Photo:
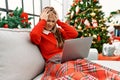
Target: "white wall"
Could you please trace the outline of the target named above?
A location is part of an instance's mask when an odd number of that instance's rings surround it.
[[[36,9],[35,10],[35,14],[36,12],[39,16],[39,12],[41,12],[41,9],[46,6],[52,5],[51,6],[55,7],[55,8],[59,15],[59,18],[64,21],[67,13],[69,10],[73,2],[73,0],[41,0],[39,1],[40,0],[35,0],[35,4],[34,4]],[[109,16],[109,13],[116,10],[120,9],[120,0],[99,0],[100,4],[102,5],[102,9],[106,16]],[[32,4],[32,0],[30,0],[28,4],[26,4],[26,8],[24,5],[25,9],[25,11],[30,12],[32,12],[32,7],[29,6]],[[5,0],[0,0],[0,6],[1,8],[5,8]],[[15,5],[10,5],[10,8],[14,8],[18,5],[17,4],[20,5],[18,3],[20,3],[20,1],[12,0],[17,2],[15,2],[16,4]],[[2,13],[2,16],[1,17],[5,15],[4,12],[1,12],[0,13]],[[38,19],[38,17],[35,23],[36,24]],[[26,2],[26,0],[23,1]],[[42,8],[40,7],[41,5],[42,7]],[[10,2],[9,0],[7,1]],[[13,4],[12,2],[11,4]],[[41,2],[42,1],[42,4]]]
[[[106,17],[109,16],[110,12],[115,11],[117,11],[119,9],[120,11],[120,0],[99,0],[100,4],[101,6],[102,4],[102,10],[105,14]],[[73,0],[64,0],[64,6],[63,4],[64,7],[64,11],[63,9],[64,12],[63,11],[64,14],[63,18],[64,17],[66,16],[66,14],[70,8],[70,6],[73,2]]]
[[[73,0],[64,0],[63,3],[63,20],[65,20],[66,15],[69,11],[70,7],[71,9],[71,5],[73,1]]]
[[[109,17],[110,12],[115,11],[117,11],[119,9],[120,11],[120,0],[99,0],[99,1],[102,6],[103,13],[104,11],[107,18],[108,15]]]

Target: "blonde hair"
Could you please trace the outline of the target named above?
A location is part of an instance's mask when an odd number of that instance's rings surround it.
[[[54,33],[56,40],[57,38],[58,46],[59,48],[63,48],[64,40],[64,39],[60,31],[61,30],[57,28],[56,25],[55,25],[52,31]],[[57,13],[53,7],[48,6],[46,7],[42,10],[49,9],[48,13],[52,12],[52,14],[47,15],[49,16],[54,14],[57,15]]]

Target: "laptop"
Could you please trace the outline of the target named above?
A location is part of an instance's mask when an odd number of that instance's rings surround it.
[[[70,60],[74,60],[83,58],[87,58],[89,53],[89,49],[90,49],[92,43],[93,37],[85,37],[83,38],[78,38],[65,40],[65,41],[63,49],[62,60],[61,61],[62,63]]]

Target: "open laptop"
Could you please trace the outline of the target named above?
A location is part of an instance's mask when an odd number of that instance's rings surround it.
[[[71,60],[79,59],[88,57],[89,51],[90,48],[92,43],[93,37],[83,37],[85,38],[80,38],[65,40],[65,41],[63,49],[62,59],[61,62],[65,62]]]

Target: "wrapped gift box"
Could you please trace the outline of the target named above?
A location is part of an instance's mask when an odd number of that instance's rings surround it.
[[[116,43],[114,40],[113,44],[115,47],[114,55],[116,55],[120,56],[120,41],[116,41]]]
[[[115,46],[112,44],[106,43],[102,45],[104,46],[103,47],[102,54],[108,56],[113,56],[115,50]]]

